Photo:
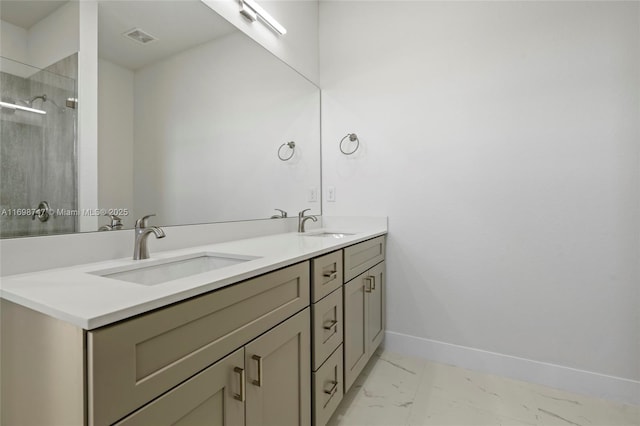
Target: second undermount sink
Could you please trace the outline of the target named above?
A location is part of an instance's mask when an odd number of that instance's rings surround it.
[[[347,237],[355,234],[351,233],[331,232],[323,232],[319,233],[307,234],[306,236],[318,237],[333,238],[334,238],[338,239]]]
[[[214,253],[198,253],[189,255],[147,262],[143,265],[130,265],[98,271],[90,272],[90,274],[112,279],[150,286],[230,266],[259,258],[254,256],[246,256],[230,254]]]

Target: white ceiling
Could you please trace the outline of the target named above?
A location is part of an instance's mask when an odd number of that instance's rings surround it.
[[[99,36],[99,56],[131,70],[135,70],[187,49],[237,31],[235,27],[199,0],[145,1],[101,0],[99,6],[98,32]],[[140,28],[159,40],[143,45],[138,43],[122,35],[134,28]]]
[[[23,28],[28,29],[67,2],[67,0],[57,1],[59,0],[0,0],[0,18],[5,21]]]
[[[98,31],[98,53],[100,57],[132,70],[138,69],[184,50],[237,31],[235,27],[199,0],[99,0]],[[69,0],[0,0],[0,19],[16,25],[28,29],[65,4]],[[134,28],[139,28],[159,39],[143,46],[122,35],[122,34]]]

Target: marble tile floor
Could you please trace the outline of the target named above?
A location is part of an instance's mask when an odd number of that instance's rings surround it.
[[[373,357],[344,399],[329,422],[328,426],[393,426],[400,425],[423,426],[470,426],[489,425],[520,426],[524,425],[553,426],[640,426],[640,407],[621,404],[562,391],[543,386],[400,355],[386,351],[379,351]]]

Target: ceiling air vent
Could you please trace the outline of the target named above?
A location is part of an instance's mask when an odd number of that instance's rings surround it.
[[[139,28],[134,28],[123,33],[124,36],[138,43],[143,44],[147,44],[153,42],[157,40],[157,38],[151,35],[143,30]]]

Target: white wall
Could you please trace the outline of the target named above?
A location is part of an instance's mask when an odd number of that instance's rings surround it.
[[[157,212],[156,223],[196,223],[270,217],[278,207],[292,214],[304,208],[312,208],[315,214],[320,214],[320,202],[307,203],[309,187],[318,187],[320,173],[319,154],[319,93],[316,87],[279,61],[239,31],[138,70],[135,74],[135,138],[134,149],[135,169],[134,180],[135,208],[139,213]],[[289,141],[296,141],[296,154],[290,161],[279,161],[276,155],[279,145]]]
[[[79,25],[78,32],[79,42],[78,65],[78,150],[77,154],[78,166],[78,210],[98,208],[98,99],[98,60],[97,49],[98,35],[97,30],[98,6],[97,2],[91,1],[78,1],[79,11]],[[79,232],[96,231],[98,227],[98,217],[89,215],[79,215]]]
[[[134,183],[133,174],[134,99],[134,72],[104,59],[98,59],[98,66],[98,207],[106,209],[129,209],[128,217],[120,216],[123,220],[124,225],[129,228],[133,227],[135,218],[139,217],[133,210],[134,201],[133,188]],[[110,223],[109,218],[99,218],[100,225]]]
[[[54,63],[79,51],[79,14],[80,7],[79,2],[73,1],[69,1],[48,16],[31,27],[28,32],[28,64],[40,68],[45,68]]]
[[[28,63],[28,35],[27,30],[0,19],[0,48],[1,56],[12,59],[19,62],[24,63]]]
[[[325,2],[320,3],[320,70],[323,93],[323,186],[336,186],[336,202],[323,202],[325,215],[388,215],[390,233],[388,247],[388,327],[395,350],[415,350],[434,357],[450,343],[464,353],[459,361],[474,366],[475,349],[523,359],[520,366],[551,364],[581,370],[631,388],[612,397],[640,401],[640,354],[640,15],[638,2],[402,2],[387,1]],[[363,146],[357,154],[347,158],[338,152],[338,141],[350,131],[359,134]],[[585,391],[599,393],[596,385]]]
[[[242,31],[313,82],[317,84],[319,80],[318,55],[318,0],[301,0],[291,1],[273,0],[257,1],[263,8],[287,29],[287,34],[281,36],[275,33],[260,21],[252,22],[247,20],[239,13],[240,7],[239,2],[235,0],[202,0],[210,7]]]
[[[28,29],[22,28],[5,21],[1,21],[0,29],[1,33],[1,44],[0,49],[2,56],[42,69],[79,51],[79,39],[78,35],[79,19],[79,3],[70,1]]]

